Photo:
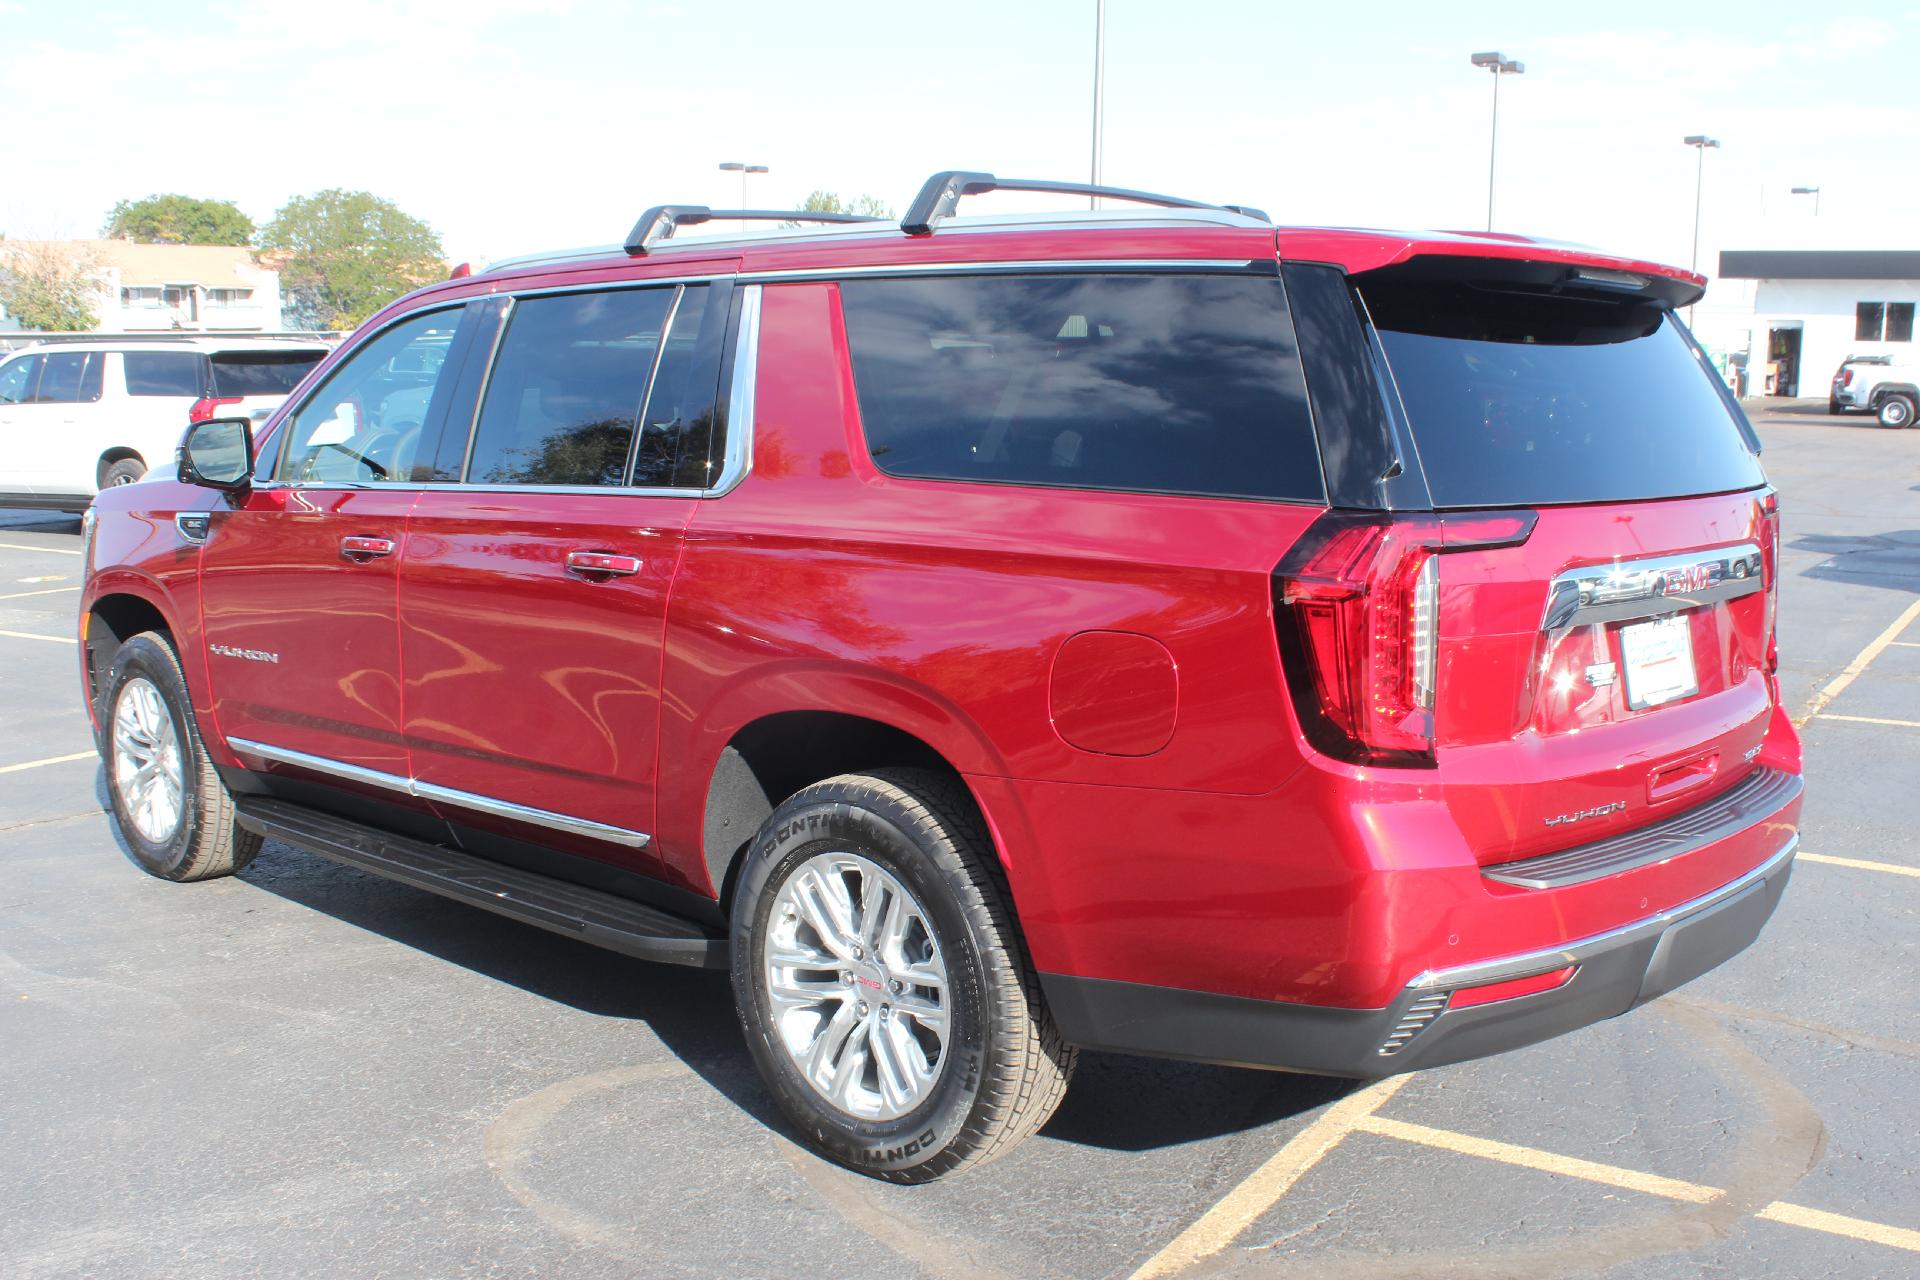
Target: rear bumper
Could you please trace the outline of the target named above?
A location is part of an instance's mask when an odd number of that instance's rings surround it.
[[[1390,1005],[1379,1009],[1341,1009],[1045,973],[1040,977],[1053,1014],[1066,1040],[1091,1049],[1371,1079],[1481,1057],[1524,1046],[1621,1014],[1711,970],[1749,946],[1772,915],[1790,876],[1798,839],[1794,834],[1765,862],[1711,893],[1600,934],[1545,949],[1419,974]],[[1574,975],[1552,990],[1454,1009],[1453,992],[1571,968]]]

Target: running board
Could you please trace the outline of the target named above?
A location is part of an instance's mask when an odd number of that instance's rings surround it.
[[[629,899],[511,867],[458,850],[405,837],[299,805],[258,797],[241,797],[236,805],[239,825],[266,838],[278,840],[328,859],[601,947],[646,960],[721,970],[728,966],[728,942],[697,923]]]

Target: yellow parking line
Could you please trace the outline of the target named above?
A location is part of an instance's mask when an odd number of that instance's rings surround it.
[[[81,589],[78,585],[62,587],[51,588],[0,595],[0,600],[7,600],[77,591]]]
[[[1899,727],[1920,728],[1920,721],[1901,719],[1848,715],[1827,712],[1820,714],[1818,718],[1825,720],[1865,723]]]
[[[1399,1076],[1375,1083],[1334,1104],[1159,1252],[1134,1272],[1130,1280],[1143,1280],[1170,1275],[1220,1252],[1291,1189],[1293,1185],[1360,1123],[1408,1082],[1409,1077]]]
[[[1354,1126],[1357,1130],[1462,1154],[1676,1200],[1708,1204],[1723,1194],[1719,1189],[1561,1155],[1378,1116],[1366,1116]]]
[[[95,758],[97,754],[94,750],[67,755],[36,760],[10,765],[0,766],[0,774],[7,774],[57,764]]]
[[[1884,649],[1894,643],[1903,630],[1920,615],[1920,599],[1916,599],[1899,617],[1861,651],[1838,676],[1819,691],[1805,713],[1796,719],[1796,724],[1804,724],[1823,711],[1828,704],[1851,684]]]
[[[1597,1163],[1533,1149],[1366,1114],[1353,1123],[1352,1129],[1457,1153],[1691,1203],[1710,1203],[1725,1195],[1721,1189]],[[1777,1201],[1757,1213],[1762,1219],[1920,1253],[1920,1231],[1903,1228]]]
[[[73,555],[77,556],[82,554],[81,550],[38,546],[26,544],[0,543],[0,549],[5,549],[44,552],[51,554]]]
[[[69,637],[53,636],[0,629],[0,636],[13,638],[44,641],[68,644],[78,644],[77,638]]]
[[[1920,867],[1914,867],[1875,861],[1806,853],[1797,853],[1796,860],[1813,862],[1912,877],[1920,879]]]

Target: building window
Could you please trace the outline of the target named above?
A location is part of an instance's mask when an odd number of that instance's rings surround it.
[[[1915,304],[1911,302],[1861,302],[1856,304],[1856,340],[1863,341],[1912,342]]]
[[[159,308],[163,305],[161,288],[154,286],[143,286],[141,287],[123,287],[120,292],[122,308]]]
[[[253,290],[249,288],[214,288],[208,290],[207,303],[210,308],[219,308],[236,307],[251,305]]]

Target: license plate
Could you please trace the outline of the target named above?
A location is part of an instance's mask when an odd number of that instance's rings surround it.
[[[1635,709],[1657,706],[1698,692],[1689,616],[1683,614],[1622,627],[1620,634],[1628,705]]]

